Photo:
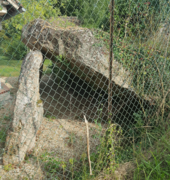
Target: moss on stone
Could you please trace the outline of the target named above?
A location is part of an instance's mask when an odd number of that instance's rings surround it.
[[[9,165],[4,165],[3,169],[8,172],[9,171],[13,169],[13,168],[12,164],[7,164]]]
[[[40,104],[44,103],[43,102],[40,98],[37,102],[37,107],[40,107]]]

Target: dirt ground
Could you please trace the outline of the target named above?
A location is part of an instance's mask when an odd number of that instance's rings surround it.
[[[28,155],[29,158],[23,162],[20,166],[16,166],[4,167],[2,163],[3,149],[5,145],[5,137],[0,142],[0,180],[37,179],[50,179],[47,175],[43,162],[39,159],[46,154],[49,158],[56,158],[64,162],[69,162],[70,159],[75,159],[78,163],[82,155],[87,153],[86,132],[86,125],[83,116],[85,115],[89,121],[90,147],[90,153],[96,152],[96,148],[100,143],[100,139],[103,134],[107,128],[107,123],[101,123],[101,127],[95,123],[94,124],[95,118],[100,120],[101,116],[98,111],[101,107],[98,106],[96,101],[91,97],[86,98],[80,95],[75,94],[69,87],[64,85],[60,86],[56,83],[52,77],[44,75],[41,81],[40,85],[40,89],[41,99],[43,100],[44,108],[44,117],[42,121],[41,126],[37,134],[36,145],[35,150]],[[3,79],[13,87],[10,90],[11,96],[10,100],[6,102],[4,106],[0,108],[0,131],[4,132],[4,137],[11,125],[13,114],[15,99],[18,87],[18,77],[13,77],[7,78],[3,77]],[[121,169],[127,169],[127,164],[120,169],[116,171],[120,180],[120,172],[124,172],[123,175],[127,173],[127,171]],[[102,173],[96,178],[101,179]]]
[[[42,122],[41,126],[38,132],[35,150],[32,154],[33,159],[36,157],[40,157],[43,153],[49,154],[53,154],[52,156],[58,157],[62,161],[68,162],[70,158],[73,159],[80,160],[82,154],[87,152],[86,133],[86,125],[82,116],[85,115],[89,112],[88,106],[90,101],[78,96],[76,98],[68,88],[69,87],[58,87],[56,83],[54,83],[53,79],[48,76],[44,76],[40,85],[40,89],[41,98],[44,103],[44,118]],[[0,169],[0,173],[1,179],[4,179],[12,177],[12,179],[16,179],[26,177],[28,173],[30,178],[34,174],[34,179],[41,178],[39,177],[45,178],[40,165],[37,160],[31,160],[31,157],[29,163],[25,161],[22,167],[17,167],[11,168],[8,172],[4,170],[4,168],[1,161]],[[18,87],[18,78],[11,77],[7,78],[2,78],[14,88],[10,88],[11,98],[0,110],[0,118],[1,120],[0,127],[6,134],[11,124],[16,94]],[[100,141],[99,137],[101,136],[107,127],[104,123],[101,128],[93,122],[89,122],[90,140],[90,148],[91,152],[95,152],[97,145],[99,145]],[[5,141],[0,141],[0,156],[2,160],[3,149],[5,145]],[[89,109],[95,113],[94,110],[97,110],[96,106],[95,109]],[[25,169],[30,169],[30,172],[26,172]]]

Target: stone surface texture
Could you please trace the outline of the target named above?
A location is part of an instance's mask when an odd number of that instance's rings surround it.
[[[23,161],[26,153],[34,149],[36,138],[36,134],[43,118],[43,104],[40,99],[39,88],[39,69],[42,63],[43,59],[41,52],[37,51],[32,51],[24,58],[22,65],[19,80],[19,87],[17,92],[14,110],[14,117],[12,123],[12,127],[7,136],[6,140],[5,151],[3,157],[3,164],[15,164],[19,163]]]
[[[96,38],[93,31],[89,29],[76,26],[61,27],[43,20],[39,19],[35,19],[35,20],[24,26],[22,32],[22,36],[21,40],[32,50],[39,50],[46,55],[46,57],[50,59],[58,65],[62,69],[70,72],[74,74],[89,83],[95,88],[100,88],[107,91],[109,80],[108,81],[109,73],[109,51],[106,47],[103,42]],[[125,97],[135,95],[135,94],[130,85],[131,83],[131,78],[130,73],[123,68],[122,65],[115,60],[113,60],[113,69],[112,73],[113,77],[112,79],[113,87],[113,95],[117,95]],[[63,62],[56,60],[56,56],[63,57]]]

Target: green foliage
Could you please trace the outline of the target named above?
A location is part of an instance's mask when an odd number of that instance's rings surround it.
[[[13,59],[20,60],[24,57],[27,52],[27,49],[25,45],[20,41],[21,35],[21,31],[24,25],[37,18],[46,19],[48,19],[52,17],[57,17],[60,13],[59,7],[54,9],[52,4],[51,4],[45,0],[20,0],[21,3],[26,10],[26,12],[20,14],[10,19],[3,22],[3,31],[1,31],[0,46],[3,50],[4,54],[9,56]]]
[[[62,1],[60,0],[55,3],[57,1],[53,0],[50,2],[54,4],[55,9],[56,7],[58,8],[59,6],[62,15],[73,16],[77,16],[83,25],[87,27],[91,27],[96,28],[100,27],[103,28],[106,26],[106,22],[104,21],[107,21],[107,26],[109,21],[108,20],[109,16],[108,5],[110,1],[108,0],[101,1],[93,0],[85,0],[87,1],[81,0],[64,0]]]
[[[127,35],[126,32],[126,30],[129,36],[135,35],[139,36],[142,32],[140,32],[147,28],[148,33],[150,32],[152,28],[156,28],[157,23],[155,23],[159,21],[158,17],[160,16],[159,11],[160,13],[160,6],[159,1],[155,0],[150,1],[150,2],[146,0],[117,0],[115,3],[115,11],[114,9],[115,15],[114,14],[115,20],[115,29],[120,35],[120,37],[123,37]],[[154,21],[154,24],[150,24],[153,23]],[[154,26],[155,26],[155,27],[151,27]],[[145,35],[147,34],[142,34]]]
[[[164,136],[160,138],[160,135],[159,137],[154,136],[156,137],[157,141],[154,145],[151,146],[149,150],[147,148],[147,152],[142,151],[136,151],[136,156],[137,156],[136,160],[136,164],[137,166],[134,173],[134,180],[144,180],[142,179],[151,180],[157,180],[170,179],[170,168],[169,170],[170,162],[170,156],[169,154],[170,150],[169,135],[168,130],[167,132]],[[160,139],[158,141],[157,137],[158,138]]]
[[[2,4],[1,6],[0,4],[0,10],[4,9],[3,8]]]
[[[106,31],[108,31],[110,26],[109,20],[110,16],[109,5],[110,1],[108,0],[103,1],[91,0],[86,1],[80,0],[48,0],[50,1],[42,0],[31,0],[27,1],[25,0],[21,0],[21,4],[23,5],[26,10],[26,12],[18,15],[4,22],[3,23],[3,29],[6,30],[1,32],[1,37],[0,42],[5,54],[12,55],[14,59],[20,59],[24,56],[28,49],[20,42],[21,31],[24,25],[36,18],[49,19],[52,17],[55,18],[59,15],[77,16],[83,24],[83,26],[97,28],[101,28]],[[128,0],[115,0],[114,15],[115,20],[114,25],[114,32],[121,37],[128,36],[133,37],[131,36],[136,35],[142,37],[151,32],[156,30],[158,23],[166,18],[169,5],[165,5],[166,0],[160,2],[156,0],[149,2],[146,0],[134,0],[136,1]]]
[[[6,138],[7,134],[7,129],[3,128],[2,130],[1,128],[0,135],[0,143],[5,143]]]
[[[22,60],[25,56],[27,52],[27,48],[20,40],[19,35],[18,35],[16,36],[15,36],[9,39],[11,40],[7,41],[3,41],[3,44],[1,44],[1,48],[3,49],[3,54],[4,54],[10,58],[13,59],[18,60]],[[8,42],[12,41],[11,42],[11,43]]]
[[[103,28],[104,29],[107,24],[108,26],[107,18],[109,17],[109,13],[108,6],[110,1],[108,0],[100,1],[94,0],[91,0],[83,2],[81,10],[78,13],[77,11],[77,15],[81,22],[83,22],[83,25],[87,27],[99,28]]]
[[[46,163],[45,164],[45,170],[49,172],[52,177],[55,172],[56,174],[56,171],[60,169],[60,166],[61,162],[57,159],[49,157]]]
[[[170,68],[170,61],[165,61],[165,57],[164,57],[156,50],[152,49],[152,47],[145,47],[145,45],[137,46],[126,43],[119,39],[115,44],[114,49],[114,53],[115,57],[124,67],[125,68],[130,71],[133,77],[132,76],[133,87],[135,87],[136,91],[142,96],[146,94],[160,93],[162,90],[162,85],[161,87],[162,82],[165,90],[166,89],[167,90],[169,86],[167,82],[168,82],[169,77],[168,76]]]
[[[125,40],[118,37],[119,38],[114,38],[113,43],[113,48],[114,58],[123,65],[123,67],[131,73],[132,79],[132,85],[135,90],[139,95],[143,96],[147,94],[148,95],[153,95],[157,94],[157,96],[161,96],[162,89],[166,90],[166,92],[169,88],[169,82],[170,60],[167,56],[166,58],[165,52],[163,53],[158,50],[149,44],[137,42],[133,42],[133,43],[128,40]],[[108,49],[109,47],[109,34],[108,34],[101,31],[94,36],[98,39],[102,40]]]
[[[63,84],[67,83],[70,76],[70,73],[66,71],[65,71],[61,68],[56,65],[58,64],[55,63],[58,63],[62,64],[60,65],[66,67],[67,67],[69,71],[69,64],[65,58],[61,55],[62,56],[56,56],[56,62],[51,64],[51,65],[48,66],[48,67],[53,75],[56,77],[56,81],[57,81],[59,86]]]
[[[9,171],[13,169],[14,169],[12,165],[13,164],[6,164],[8,165],[4,165],[3,169],[8,172]]]
[[[83,7],[83,0],[56,0],[58,1],[54,0],[51,0],[52,5],[53,3],[54,8],[60,8],[60,11],[62,15],[72,16],[76,16]]]
[[[4,116],[3,119],[7,121],[11,121],[12,117],[10,116]]]
[[[76,134],[72,132],[71,132],[69,136],[67,141],[68,145],[69,146],[73,146],[75,144],[76,140]]]
[[[121,135],[121,130],[116,130],[116,125],[110,124],[110,125],[106,132],[103,136],[100,136],[100,144],[97,148],[97,150],[95,153],[91,153],[90,157],[91,159],[93,175],[91,176],[90,177],[89,169],[89,165],[88,158],[86,154],[87,153],[82,153],[81,157],[78,162],[75,158],[71,158],[66,162],[57,157],[56,157],[55,153],[48,153],[46,152],[40,156],[40,161],[41,159],[47,177],[54,178],[63,179],[67,177],[68,179],[81,180],[85,180],[96,177],[101,171],[105,171],[108,174],[113,174],[117,166],[115,159],[116,150],[119,146],[119,142],[116,142],[116,135]],[[74,136],[70,136],[72,142],[74,138]]]
[[[48,19],[52,17],[57,17],[60,13],[59,9],[56,8],[54,9],[52,4],[45,0],[20,0],[21,3],[26,10],[26,12],[20,14],[14,17],[9,20],[5,21],[5,27],[7,30],[10,26],[14,28],[13,31],[15,31],[19,32],[22,30],[23,26],[35,19],[38,18],[44,19]]]
[[[65,174],[64,174],[66,169],[71,168],[69,167],[70,163],[67,163],[63,161],[54,155],[54,153],[48,153],[46,152],[40,156],[40,160],[44,163],[44,169],[46,173],[47,177],[48,177],[52,178],[50,177],[57,179],[55,178],[60,178],[59,172],[63,172],[63,176],[65,176]],[[71,159],[70,159],[69,162],[72,162],[71,166],[75,160]]]
[[[115,158],[117,152],[116,151],[119,146],[120,145],[118,140],[116,140],[116,136],[118,136],[122,134],[121,130],[116,130],[117,126],[113,124],[110,124],[108,129],[107,130],[105,134],[101,139],[101,144],[99,145],[97,154],[92,158],[94,163],[94,170],[95,168],[96,172],[99,172],[103,170],[107,170],[109,172],[114,173],[115,170],[117,166]]]
[[[51,69],[50,68],[51,64],[52,66],[52,61],[48,59],[47,58],[44,62],[43,70],[43,74],[48,74],[48,75],[52,73]]]
[[[51,114],[47,114],[44,116],[48,119],[47,120],[51,122],[55,119],[57,118],[54,116],[49,115]]]
[[[132,78],[131,81],[132,88],[142,97],[145,95],[154,96],[162,97],[162,90],[166,91],[170,88],[169,83],[170,78],[169,77],[170,65],[170,61],[169,57],[166,57],[166,53],[164,51],[163,53],[158,50],[153,46],[145,43],[135,42],[131,42],[130,40],[126,40],[118,37],[114,37],[113,42],[113,49],[114,57],[118,62],[122,64],[124,68],[130,72]],[[95,37],[101,41],[103,41],[103,43],[109,50],[109,34],[102,31],[99,31],[94,33]]]
[[[161,1],[155,0],[150,1],[144,0],[116,0],[114,7],[114,32],[121,37],[128,36],[132,37],[133,35],[138,36],[144,37],[152,32],[156,30],[159,25],[159,22],[165,20],[168,15],[168,9],[169,5],[166,0]],[[89,0],[85,1],[81,0],[65,0],[61,1],[61,0],[57,1],[53,0],[52,2],[55,8],[59,7],[62,15],[73,16],[77,16],[81,22],[85,27],[101,28],[106,31],[109,31],[110,21],[110,1],[108,0],[101,1],[95,0]]]
[[[120,142],[117,137],[122,135],[122,132],[120,128],[113,124],[109,124],[108,128],[104,134],[102,136],[100,131],[100,136],[97,136],[97,138],[100,138],[100,143],[97,148],[97,152],[93,153],[91,153],[90,157],[92,165],[93,175],[93,177],[97,176],[102,171],[108,174],[114,174],[115,169],[118,167],[118,156],[117,158],[118,151],[120,144]],[[89,173],[89,169],[88,160],[86,154],[82,154],[82,156],[81,160],[83,165],[82,170],[83,168],[83,173],[84,177],[87,177]],[[98,124],[99,126],[100,129],[100,124]],[[81,178],[84,179],[86,178]]]

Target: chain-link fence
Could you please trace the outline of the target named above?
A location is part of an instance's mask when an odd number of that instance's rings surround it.
[[[169,25],[169,10],[170,2],[166,0],[154,0],[150,1],[142,0],[26,0],[1,0],[0,18],[1,24],[0,41],[0,156],[2,161],[0,167],[0,179],[84,179],[108,179],[125,178],[129,171],[122,165],[128,161],[128,167],[132,168],[130,162],[139,150],[147,150],[155,141],[155,137],[159,137],[168,129],[170,114],[170,92]]]

